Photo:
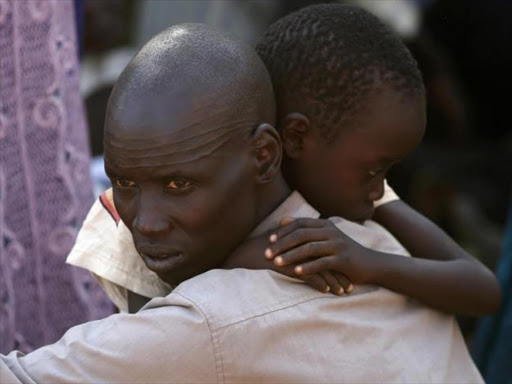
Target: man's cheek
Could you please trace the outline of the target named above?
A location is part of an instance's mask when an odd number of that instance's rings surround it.
[[[115,209],[123,223],[130,229],[131,229],[134,219],[136,215],[136,199],[132,197],[121,196],[123,195],[114,193],[114,201]]]
[[[206,190],[196,191],[190,195],[182,199],[179,204],[175,204],[175,217],[179,218],[180,224],[189,232],[193,232],[202,237],[222,224],[222,220],[223,206],[222,197],[210,191],[212,190],[204,189]]]

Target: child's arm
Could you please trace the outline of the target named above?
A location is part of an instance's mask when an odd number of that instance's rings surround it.
[[[500,290],[496,279],[490,271],[460,248],[445,234],[431,222],[401,202],[392,202],[386,208],[391,217],[391,210],[398,211],[389,220],[395,222],[385,225],[418,257],[414,258],[375,251],[364,247],[347,236],[327,220],[299,219],[275,232],[277,240],[268,247],[276,265],[284,266],[289,264],[306,262],[295,267],[295,271],[301,276],[325,270],[333,270],[344,274],[352,282],[358,284],[376,284],[405,295],[413,297],[430,306],[446,312],[470,315],[481,315],[491,313],[497,310],[500,300]]]
[[[500,301],[500,290],[498,282],[493,273],[489,270],[479,261],[470,255],[434,223],[401,200],[397,200],[377,207],[373,218],[391,232],[413,256],[432,263],[441,262],[441,266],[446,268],[440,276],[431,276],[430,285],[440,285],[436,289],[443,298],[439,303],[441,308],[454,313],[481,315],[492,313],[498,309]]]

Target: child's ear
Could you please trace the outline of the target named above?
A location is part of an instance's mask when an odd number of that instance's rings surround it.
[[[311,127],[309,119],[303,114],[294,112],[287,115],[285,117],[282,121],[281,130],[281,137],[283,149],[287,156],[293,159],[299,158],[301,152],[304,148],[304,142],[306,137],[309,132]]]
[[[257,169],[257,181],[260,183],[267,183],[274,179],[274,178],[280,171],[282,156],[282,149],[280,137],[275,128],[269,124],[265,124],[258,125],[252,136],[255,162]]]

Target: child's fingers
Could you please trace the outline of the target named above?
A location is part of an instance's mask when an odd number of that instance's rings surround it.
[[[326,281],[330,288],[330,292],[337,295],[343,295],[345,292],[345,290],[341,285],[338,280],[335,276],[331,271],[323,271],[318,274]]]
[[[276,256],[284,253],[302,245],[309,243],[319,242],[329,240],[333,235],[330,229],[322,228],[300,228],[288,234],[284,235],[272,234],[269,238],[271,243],[265,251],[265,255],[269,260]]]
[[[312,275],[299,277],[311,287],[321,292],[326,293],[330,291],[330,287],[328,283],[318,274],[314,274]]]
[[[342,274],[337,272],[333,272],[333,274],[339,283],[343,288],[346,294],[347,293],[351,293],[353,290],[353,285],[350,281],[346,276]]]
[[[269,240],[272,244],[276,240],[282,238],[288,234],[293,232],[301,228],[321,228],[326,226],[325,220],[318,219],[304,218],[293,219],[290,221],[291,218],[284,218],[280,223],[288,223],[275,230],[275,232],[271,235]]]
[[[296,266],[294,270],[298,275],[306,275],[315,274],[326,270],[333,269],[332,266],[336,260],[336,256],[328,256],[326,257],[322,257],[315,260],[304,263]]]
[[[291,217],[285,217],[281,219],[279,225],[282,227],[287,225],[294,221],[295,219]]]
[[[282,250],[280,246],[272,247],[270,248],[273,255],[278,255],[274,259],[274,264],[278,266],[284,266],[303,261],[308,259],[322,257],[332,255],[335,251],[331,242],[323,241],[311,241],[284,252]],[[284,249],[292,247],[285,243]],[[277,251],[274,249],[277,248]]]

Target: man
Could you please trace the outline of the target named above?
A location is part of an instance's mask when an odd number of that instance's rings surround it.
[[[1,382],[255,382],[376,382],[391,381],[418,382],[481,381],[452,318],[426,308],[390,291],[368,286],[357,287],[349,297],[342,298],[317,292],[299,281],[271,271],[225,270],[215,269],[248,234],[257,235],[275,226],[277,220],[284,216],[318,217],[318,213],[286,185],[280,173],[281,147],[278,135],[272,126],[275,113],[271,84],[263,65],[251,49],[223,34],[202,25],[181,25],[166,30],[143,47],[120,77],[109,103],[105,137],[106,169],[114,185],[114,197],[119,218],[131,231],[136,248],[147,267],[170,285],[178,285],[169,296],[154,299],[137,314],[121,314],[73,328],[57,343],[22,357],[15,352],[0,358]],[[371,242],[376,248],[385,243],[405,252],[383,229],[372,234]],[[356,230],[363,241],[369,233],[360,225]]]

